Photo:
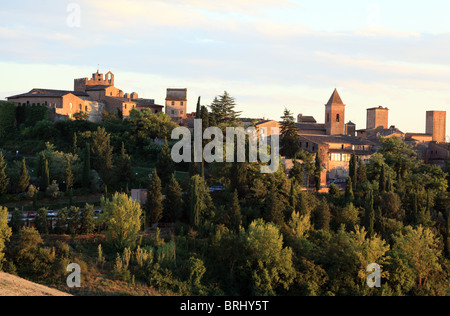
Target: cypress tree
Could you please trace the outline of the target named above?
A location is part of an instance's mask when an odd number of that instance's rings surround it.
[[[74,177],[72,172],[71,167],[70,159],[67,159],[67,167],[65,172],[66,190],[66,191],[70,191],[72,189],[74,181]]]
[[[383,164],[381,169],[379,181],[379,191],[383,193],[386,192],[386,176],[385,165]]]
[[[2,152],[0,150],[0,195],[5,194],[9,183],[9,178],[7,177],[6,170],[7,164],[5,160]]]
[[[73,140],[73,146],[72,150],[74,155],[78,153],[77,137],[77,133],[74,133]]]
[[[89,189],[90,185],[90,172],[91,168],[90,159],[90,147],[89,143],[87,143],[84,152],[83,167],[82,180],[82,184],[85,189]]]
[[[367,182],[367,173],[365,165],[361,158],[358,162],[357,179],[357,183],[360,185],[362,185]]]
[[[200,106],[201,101],[201,97],[199,97],[198,100],[196,111],[196,119],[200,119],[201,117],[201,104]]]
[[[373,190],[370,190],[366,201],[365,214],[364,223],[367,230],[369,236],[372,237],[374,234],[375,216],[374,203],[374,199]]]
[[[353,151],[349,164],[349,175],[352,181],[353,189],[354,190],[356,190],[357,182],[357,161],[355,153]]]
[[[30,176],[29,176],[27,168],[25,159],[23,159],[21,168],[21,172],[17,185],[17,191],[20,192],[24,192],[28,188],[30,181]]]
[[[229,210],[229,217],[230,229],[236,232],[238,232],[240,227],[242,223],[242,217],[238,194],[237,190],[236,189],[230,201]]]
[[[295,181],[293,180],[291,180],[291,185],[289,197],[289,203],[291,211],[291,212],[295,212],[296,210],[296,202],[297,204],[296,198],[295,185]]]
[[[165,142],[161,153],[158,159],[157,164],[157,168],[161,181],[165,186],[169,183],[171,176],[174,172],[174,164],[171,155],[171,153],[167,138],[165,138]]]
[[[308,211],[306,204],[306,202],[305,193],[301,191],[300,192],[298,195],[298,202],[297,200],[298,211],[301,216],[306,215],[307,215]]]
[[[203,132],[208,128],[210,127],[210,122],[209,118],[210,116],[208,110],[206,106],[202,106],[201,109],[201,114],[202,124]]]
[[[315,163],[315,170],[314,174],[315,178],[316,191],[319,191],[321,187],[321,174],[322,170],[321,165],[321,160],[319,154],[319,149],[316,154]]]
[[[155,169],[150,181],[150,185],[147,196],[146,211],[149,223],[156,224],[162,219],[163,213],[162,195],[161,190],[161,180],[158,175],[157,170]]]
[[[44,162],[43,173],[41,179],[41,190],[45,192],[48,187],[49,187],[50,183],[49,167],[47,158]]]
[[[273,184],[266,199],[265,208],[263,215],[265,222],[271,222],[277,225],[282,225],[284,221],[284,216],[283,211],[281,207],[282,205],[275,184]]]
[[[346,180],[345,189],[345,200],[347,204],[351,203],[354,199],[353,188],[352,181],[350,177],[349,176]]]
[[[163,203],[164,209],[164,215],[168,222],[175,222],[181,219],[182,213],[181,213],[183,205],[182,194],[183,194],[182,189],[175,177],[175,174],[172,174],[170,182],[167,188],[166,197]]]

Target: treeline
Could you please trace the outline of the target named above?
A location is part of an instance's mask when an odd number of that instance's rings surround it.
[[[104,230],[97,236],[105,236],[105,242],[83,243],[72,241],[64,252],[50,242],[40,242],[38,230],[20,229],[15,239],[6,222],[6,211],[0,212],[0,253],[5,253],[3,268],[26,273],[36,258],[48,266],[59,264],[68,258],[82,262],[85,275],[98,270],[113,279],[148,285],[161,291],[183,295],[327,295],[449,295],[449,225],[450,221],[449,166],[445,169],[428,165],[418,160],[414,150],[397,138],[383,140],[381,148],[367,163],[359,162],[353,154],[350,164],[350,173],[343,191],[333,184],[328,194],[305,190],[304,173],[313,179],[318,177],[321,166],[316,156],[295,149],[284,154],[302,161],[296,162],[290,174],[286,174],[282,166],[274,174],[260,174],[260,164],[247,163],[192,163],[185,167],[190,172],[187,181],[179,181],[175,176],[176,166],[170,158],[170,143],[166,141],[153,161],[154,168],[147,182],[147,202],[144,208],[130,198],[127,192],[110,194],[106,191],[100,205],[104,213],[100,218]],[[43,157],[71,155],[81,157],[79,161],[71,161],[75,187],[85,188],[86,170],[95,170],[103,182],[119,165],[113,155],[113,168],[108,170],[110,153],[116,152],[110,148],[115,134],[98,126],[87,139],[58,152],[48,144]],[[224,126],[237,124],[233,98],[227,94],[214,99],[214,107],[198,106],[197,117],[204,117],[205,128],[214,123]],[[130,137],[145,144],[145,136],[155,132],[154,115],[142,113],[122,124],[134,124],[139,132]],[[382,267],[382,288],[369,288],[366,283],[368,265],[374,263]],[[282,141],[285,150],[295,142],[290,115],[286,111],[283,122]],[[49,170],[63,179],[68,173],[66,163],[58,168],[52,165],[55,159],[48,159]],[[22,258],[28,235],[32,235],[34,257]],[[157,229],[155,235],[144,234],[160,223],[170,223],[171,230]],[[209,186],[223,184],[224,191],[211,192]],[[127,151],[126,141],[119,154],[134,156],[134,151]],[[75,229],[60,233],[81,234],[79,220]],[[54,276],[44,276],[39,279],[55,282]],[[84,139],[87,134],[76,132],[77,139]],[[172,130],[159,130],[158,138]]]

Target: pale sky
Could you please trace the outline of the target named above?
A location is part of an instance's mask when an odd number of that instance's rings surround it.
[[[82,0],[77,1],[55,0],[18,0],[2,3],[0,10],[0,99],[36,88],[72,90],[74,78],[90,77],[99,63],[101,73],[111,71],[115,74],[116,86],[126,92],[138,92],[140,97],[153,98],[159,105],[164,103],[166,88],[188,88],[190,112],[194,110],[199,95],[204,105],[210,104],[214,97],[227,91],[235,98],[243,117],[281,119],[285,106],[295,114],[313,115],[319,123],[324,121],[324,105],[336,87],[347,106],[346,119],[356,123],[358,129],[365,128],[367,108],[381,105],[390,109],[390,123],[405,132],[425,132],[425,113],[429,110],[450,110],[449,84],[450,80],[450,2],[441,0],[417,1],[376,1],[354,0],[329,1],[277,0]],[[447,120],[447,134],[450,135],[450,116]]]

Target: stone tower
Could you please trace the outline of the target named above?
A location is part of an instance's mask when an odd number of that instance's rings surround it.
[[[182,120],[187,118],[187,89],[167,89],[166,106],[166,114],[170,116],[173,121],[180,123]]]
[[[388,108],[384,108],[382,106],[374,108],[368,109],[367,110],[367,122],[366,129],[375,129],[381,127],[384,129],[388,129],[389,125],[388,121],[389,115],[389,110]]]
[[[446,139],[446,111],[428,111],[426,114],[426,134],[432,135],[434,141],[441,143],[445,143]]]
[[[345,135],[345,105],[342,101],[336,89],[335,89],[331,97],[328,102],[325,106],[326,107],[325,114],[325,126],[327,135]]]

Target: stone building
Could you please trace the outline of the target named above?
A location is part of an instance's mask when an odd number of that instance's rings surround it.
[[[165,110],[166,114],[170,116],[174,122],[180,123],[187,118],[187,89],[177,89],[169,88],[168,90],[167,88],[166,105]]]
[[[55,111],[55,119],[67,118],[72,119],[75,114],[80,112],[87,113],[90,121],[100,121],[104,111],[119,113],[125,118],[129,117],[131,109],[139,110],[148,109],[155,113],[162,112],[163,106],[155,104],[154,99],[144,99],[138,98],[138,93],[126,94],[114,86],[114,74],[108,72],[105,76],[98,71],[93,74],[91,79],[85,78],[74,80],[74,91],[43,89],[33,89],[29,92],[13,96],[7,98],[8,101],[14,102],[16,106],[21,106],[44,105]]]

